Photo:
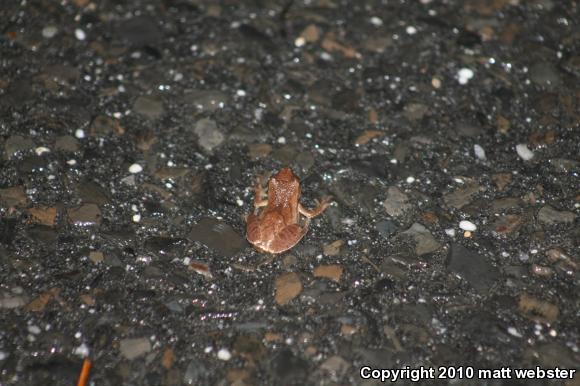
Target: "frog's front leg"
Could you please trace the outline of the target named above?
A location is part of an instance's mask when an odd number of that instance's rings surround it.
[[[265,191],[262,185],[262,181],[260,177],[256,177],[256,182],[254,186],[254,208],[257,208],[267,206],[268,202],[268,200],[263,198],[267,196]]]
[[[308,218],[312,218],[317,216],[321,214],[330,204],[332,200],[332,196],[327,196],[323,198],[320,201],[316,200],[317,206],[313,209],[311,210],[304,208],[300,203],[298,207],[300,213]]]

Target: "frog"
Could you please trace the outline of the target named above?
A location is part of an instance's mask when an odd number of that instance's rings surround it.
[[[246,238],[258,251],[273,254],[279,254],[287,251],[299,243],[308,231],[311,219],[323,213],[331,203],[332,197],[327,195],[320,200],[316,200],[316,207],[312,209],[307,209],[300,204],[301,188],[300,180],[290,167],[284,167],[269,179],[267,194],[262,186],[262,179],[258,177],[254,187],[254,211],[246,216]],[[300,221],[302,216],[306,217],[304,221]]]

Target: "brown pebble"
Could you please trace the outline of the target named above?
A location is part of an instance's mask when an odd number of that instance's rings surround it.
[[[89,254],[89,258],[94,264],[98,264],[103,262],[104,260],[104,255],[102,252],[98,251],[91,251]]]
[[[339,254],[340,252],[341,247],[345,244],[344,240],[339,239],[329,244],[324,245],[323,248],[323,253],[328,256],[335,256]]]
[[[275,280],[275,285],[276,289],[275,300],[277,304],[282,305],[286,304],[299,295],[303,288],[299,275],[297,273],[291,272],[292,273],[287,273],[280,276]]]
[[[553,272],[551,268],[535,264],[532,264],[531,269],[531,273],[536,276],[545,277],[551,277]]]
[[[272,146],[270,144],[262,143],[258,143],[256,144],[252,144],[248,145],[248,155],[252,158],[261,158],[266,157],[270,154],[272,150]]]
[[[57,214],[57,207],[36,207],[34,208],[30,208],[26,211],[31,215],[31,222],[49,226],[54,226]]]
[[[536,298],[524,292],[520,297],[518,305],[520,312],[530,319],[535,321],[552,323],[558,319],[559,313],[559,308],[554,304]]]
[[[300,37],[302,37],[305,41],[309,43],[313,43],[319,40],[320,38],[321,33],[320,28],[313,24],[310,24],[301,32]]]
[[[355,334],[358,330],[358,328],[352,325],[346,324],[342,324],[341,327],[341,335],[346,336],[351,336]]]
[[[335,264],[329,265],[320,265],[314,269],[314,277],[322,277],[330,279],[336,282],[340,281],[343,271],[343,267]]]
[[[374,138],[378,137],[385,134],[383,131],[375,130],[366,130],[356,138],[355,143],[355,145],[362,145],[366,144]]]
[[[163,353],[162,360],[161,358],[161,363],[162,367],[168,370],[171,368],[174,362],[175,357],[173,348],[169,347],[167,347]]]

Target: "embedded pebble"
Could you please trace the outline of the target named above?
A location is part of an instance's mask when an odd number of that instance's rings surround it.
[[[462,220],[461,222],[460,220],[459,226],[462,230],[469,231],[474,231],[477,229],[476,225],[471,222],[466,220]]]
[[[77,28],[76,30],[75,28],[75,36],[78,40],[82,41],[86,39],[86,33],[81,29]]]
[[[57,27],[50,25],[52,26],[47,26],[43,28],[42,32],[42,36],[45,38],[49,39],[54,37],[58,31]]]
[[[130,165],[129,169],[128,169],[130,173],[135,174],[140,173],[143,169],[143,167],[139,164],[135,163],[131,165]]]
[[[198,137],[198,142],[201,147],[205,150],[211,152],[215,148],[222,144],[225,139],[225,135],[223,133],[218,127],[215,121],[205,118],[200,120],[196,123],[193,131]]]
[[[534,156],[534,153],[528,148],[526,144],[519,144],[517,145],[516,146],[516,151],[520,158],[521,158],[525,161],[531,160]]]
[[[300,278],[297,273],[291,272],[282,275],[276,278],[275,282],[276,292],[275,296],[275,300],[277,304],[282,305],[286,304],[299,295],[303,287]]]
[[[135,338],[131,339],[124,339],[119,342],[119,349],[122,356],[129,360],[132,360],[141,356],[151,351],[152,347],[150,342],[148,338]]]
[[[457,76],[458,81],[461,85],[465,85],[466,84],[474,77],[474,71],[468,68],[463,68],[458,71]]]
[[[486,155],[485,151],[480,145],[476,144],[474,146],[474,153],[477,158],[481,160],[486,160]]]
[[[45,153],[51,152],[50,151],[50,149],[46,147],[38,147],[35,149],[35,153],[40,156],[41,155]]]
[[[85,131],[82,129],[77,129],[75,132],[75,137],[79,139],[85,138]]]
[[[232,358],[232,354],[231,353],[228,349],[224,348],[222,348],[218,351],[217,355],[218,359],[225,361],[227,361],[231,359]]]

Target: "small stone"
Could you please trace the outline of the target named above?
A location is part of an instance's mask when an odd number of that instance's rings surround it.
[[[341,247],[345,244],[344,240],[337,240],[329,244],[324,245],[323,249],[323,253],[328,256],[335,256],[339,254],[340,252]]]
[[[189,236],[191,240],[200,242],[225,257],[230,257],[235,255],[248,245],[232,227],[226,223],[212,218],[205,218],[200,220],[197,224],[193,226]]]
[[[459,224],[460,229],[467,231],[474,231],[477,229],[476,225],[471,222],[466,220],[462,220]]]
[[[329,358],[321,364],[320,369],[321,370],[329,374],[332,380],[337,381],[343,378],[349,371],[351,366],[348,362],[338,355],[334,355]]]
[[[476,183],[469,183],[466,187],[457,189],[454,191],[443,196],[444,201],[448,206],[460,209],[469,203],[470,203],[474,195],[479,192],[479,185]]]
[[[13,295],[6,293],[0,293],[0,309],[12,309],[19,308],[25,306],[28,302],[28,298],[23,295]]]
[[[559,86],[561,82],[561,78],[557,67],[549,63],[544,62],[540,62],[535,64],[531,66],[529,72],[531,80],[535,83],[539,85],[544,86],[549,88]]]
[[[35,150],[35,153],[39,156],[45,153],[51,152],[50,151],[50,149],[46,147],[41,147],[43,146],[39,147],[38,146]]]
[[[131,165],[130,165],[129,169],[128,169],[130,173],[135,174],[140,173],[143,169],[143,167],[139,164],[135,163]]]
[[[89,258],[94,264],[98,264],[103,262],[104,260],[104,255],[102,252],[98,251],[91,251],[89,254]]]
[[[81,29],[77,28],[76,30],[75,28],[75,35],[76,39],[82,41],[86,39],[86,33]]]
[[[139,96],[135,101],[133,106],[133,110],[137,113],[151,120],[155,120],[159,118],[163,115],[164,111],[163,104],[161,100],[157,97],[153,96]]]
[[[248,155],[252,158],[262,158],[266,157],[270,154],[272,150],[272,146],[270,144],[262,143],[258,143],[256,144],[252,144],[248,145]]]
[[[198,142],[201,147],[206,151],[210,152],[216,147],[220,145],[224,141],[225,137],[221,130],[217,126],[216,122],[210,119],[205,118],[200,120],[196,123],[193,131],[198,137]]]
[[[474,71],[468,68],[463,68],[458,71],[457,76],[458,81],[461,85],[465,85],[466,84],[474,77]]]
[[[321,265],[315,268],[313,273],[315,277],[322,277],[327,278],[336,282],[340,281],[344,269],[341,265],[333,264],[328,265]]]
[[[228,349],[224,348],[222,348],[218,351],[217,355],[218,359],[222,360],[223,361],[228,361],[232,358],[232,354],[231,353]]]
[[[558,319],[559,313],[559,308],[554,304],[536,298],[524,292],[519,299],[518,307],[521,313],[528,318],[532,320],[544,323],[554,323]]]
[[[303,42],[306,43],[312,43],[316,42],[320,39],[321,33],[320,28],[313,24],[310,24],[302,31],[299,37],[300,38],[302,38]]]
[[[534,153],[530,150],[528,148],[526,144],[519,144],[517,145],[516,146],[516,151],[519,157],[523,159],[524,161],[528,161],[532,159],[534,157]]]
[[[30,149],[34,146],[34,142],[30,138],[26,138],[19,135],[12,135],[6,139],[4,144],[5,158],[8,159],[21,152],[24,152]]]
[[[418,223],[414,223],[410,228],[405,231],[401,233],[402,236],[409,237],[414,240],[415,246],[415,253],[419,256],[436,251],[441,247],[441,244],[437,242],[427,228],[422,225]]]
[[[395,233],[398,228],[394,221],[388,220],[382,220],[378,222],[377,222],[375,226],[380,235],[384,237],[387,237],[394,233]]]
[[[132,360],[150,352],[152,348],[151,344],[148,338],[134,338],[130,339],[128,338],[120,341],[119,348],[122,356],[129,360]]]
[[[85,133],[83,129],[77,129],[75,132],[75,137],[79,139],[85,138]]]
[[[391,216],[396,217],[402,216],[406,212],[412,208],[412,205],[408,203],[408,199],[407,195],[402,192],[399,188],[395,186],[390,186],[387,191],[387,197],[383,204],[387,213]]]
[[[385,134],[385,132],[377,130],[366,130],[357,137],[354,144],[358,146],[366,144],[374,138],[378,137]]]
[[[0,204],[5,207],[12,208],[10,207],[25,206],[28,200],[25,190],[23,186],[16,186],[0,189]]]
[[[457,243],[452,243],[446,263],[448,269],[467,281],[473,288],[480,292],[487,292],[500,275],[497,270],[488,259],[476,252],[470,250]]]
[[[577,216],[573,212],[567,211],[559,211],[548,205],[542,207],[538,213],[538,220],[542,223],[549,225],[560,223],[571,223],[575,220]]]
[[[54,37],[58,31],[57,27],[55,26],[50,25],[45,27],[44,27],[42,31],[42,36],[45,38],[50,39]]]
[[[477,159],[478,158],[480,160],[486,160],[486,156],[485,151],[480,145],[476,144],[474,146],[474,153]]]
[[[289,302],[293,299],[297,297],[301,292],[303,287],[298,274],[293,272],[291,272],[282,275],[276,278],[275,282],[276,292],[275,296],[275,300],[278,305],[283,305]]]
[[[494,222],[493,227],[494,231],[498,233],[508,234],[512,233],[516,231],[522,226],[523,220],[521,216],[513,214],[508,214],[500,217]]]
[[[57,214],[57,207],[36,207],[34,208],[29,208],[27,211],[31,217],[31,221],[37,223],[44,225],[50,226],[54,226]]]
[[[65,135],[57,138],[54,146],[56,151],[71,152],[76,152],[78,149],[78,141],[73,137],[69,135]]]
[[[510,184],[512,180],[512,174],[510,173],[498,173],[493,175],[492,174],[492,179],[499,191],[503,191]]]
[[[79,207],[70,209],[68,211],[68,215],[70,223],[76,226],[86,226],[99,225],[102,220],[101,212],[99,208],[96,204],[84,204]]]
[[[162,356],[161,363],[163,368],[167,370],[171,369],[175,359],[175,356],[173,348],[169,347],[167,347],[164,351]]]

